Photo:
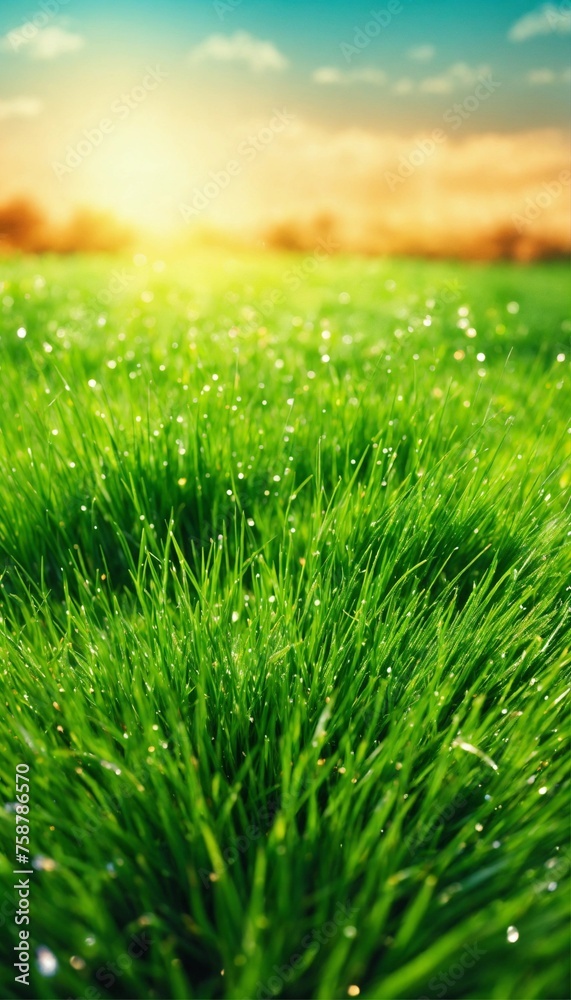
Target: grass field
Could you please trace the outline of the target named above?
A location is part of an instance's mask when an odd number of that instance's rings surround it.
[[[569,903],[568,741],[570,549],[569,307],[564,266],[467,265],[285,256],[227,258],[208,254],[165,266],[138,258],[4,261],[0,286],[0,514],[2,722],[2,995],[47,998],[419,998],[561,998],[569,996]],[[30,843],[30,924],[16,925],[16,764],[28,764],[29,812],[17,829]],[[17,933],[30,926],[30,986],[14,984]]]

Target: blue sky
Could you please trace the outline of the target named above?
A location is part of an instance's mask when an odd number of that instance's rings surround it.
[[[296,156],[308,163],[314,135],[324,149],[324,134],[333,138],[354,129],[409,141],[410,137],[437,129],[458,102],[473,101],[482,80],[494,80],[493,99],[477,101],[478,110],[463,117],[460,138],[517,135],[538,130],[566,131],[569,119],[571,4],[482,1],[471,4],[448,0],[382,0],[378,3],[301,0],[118,0],[3,0],[0,9],[0,186],[5,198],[23,189],[64,211],[69,204],[88,201],[104,203],[133,215],[151,207],[162,219],[167,213],[165,191],[183,191],[223,163],[254,123],[261,127],[277,107],[288,109],[295,117],[299,135]],[[57,164],[106,118],[112,122],[111,135],[63,180]],[[157,87],[149,87],[123,124],[117,103],[147,78],[148,67],[158,67],[165,76]]]
[[[233,35],[240,31],[273,43],[290,63],[280,74],[248,75],[239,65],[203,62],[200,68],[204,102],[211,100],[216,114],[225,94],[230,107],[239,96],[246,108],[272,100],[293,103],[307,116],[327,122],[368,124],[405,130],[429,124],[445,105],[441,95],[418,92],[417,83],[461,62],[475,69],[488,65],[503,84],[497,98],[472,124],[473,129],[518,129],[532,126],[565,124],[569,111],[569,89],[562,77],[570,55],[570,34],[536,35],[518,43],[508,41],[508,30],[525,14],[542,6],[513,0],[500,3],[484,0],[476,4],[405,0],[386,26],[348,64],[339,46],[352,43],[356,27],[363,28],[371,19],[370,10],[387,11],[386,0],[377,4],[333,1],[279,0],[269,3],[258,0],[201,0],[162,0],[160,5],[152,0],[102,0],[67,0],[52,22],[86,38],[80,53],[40,63],[7,52],[0,57],[0,82],[2,97],[36,86],[53,95],[71,87],[84,87],[87,95],[102,76],[131,78],[146,61],[162,61],[178,79],[181,94],[196,87],[196,76],[186,66],[187,52],[213,34]],[[347,70],[372,69],[386,73],[388,80],[412,79],[415,89],[395,97],[391,90],[356,80],[346,85],[324,86],[312,82],[312,72],[323,66]],[[41,10],[37,0],[4,0],[0,12],[0,33],[5,34]],[[528,74],[549,68],[557,79],[549,84],[529,83]],[[435,54],[427,61],[416,61],[407,55],[411,49],[430,46]]]

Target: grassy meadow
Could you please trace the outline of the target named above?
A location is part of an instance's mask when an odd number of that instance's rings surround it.
[[[21,258],[3,261],[0,279],[0,502],[1,850],[2,996],[50,998],[380,998],[563,998],[569,996],[569,694],[571,325],[565,266],[470,265],[285,254],[234,257],[211,251],[174,262],[134,257]],[[29,765],[30,986],[15,984],[16,764]]]

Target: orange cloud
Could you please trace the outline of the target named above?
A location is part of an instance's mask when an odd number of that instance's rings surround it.
[[[273,234],[286,227],[290,241],[295,228],[297,242],[308,246],[313,238],[313,222],[328,219],[328,227],[345,249],[378,252],[400,252],[473,257],[511,256],[523,259],[568,251],[571,243],[569,229],[570,181],[568,148],[563,135],[555,129],[509,135],[493,134],[459,136],[439,130],[440,140],[424,135],[403,137],[355,129],[332,133],[302,124],[291,128],[251,164],[248,173],[236,180],[234,203],[229,190],[211,212],[212,222],[250,230],[254,227]]]

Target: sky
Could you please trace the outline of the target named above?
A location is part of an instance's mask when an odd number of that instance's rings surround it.
[[[565,169],[570,100],[571,2],[537,4],[510,0],[472,3],[382,0],[377,4],[331,0],[184,0],[2,0],[0,18],[0,202],[19,194],[34,198],[58,217],[80,203],[100,206],[158,231],[199,222],[239,226],[262,216],[275,221],[336,210],[339,197],[346,199],[345,226],[359,227],[366,200],[398,202],[396,225],[408,202],[430,216],[430,191],[438,202],[453,177],[468,173],[470,162],[489,172],[492,197],[502,196],[510,170],[518,178],[520,203]],[[444,132],[403,192],[400,173],[393,184],[389,178],[436,129]],[[466,180],[478,194],[478,173]]]

